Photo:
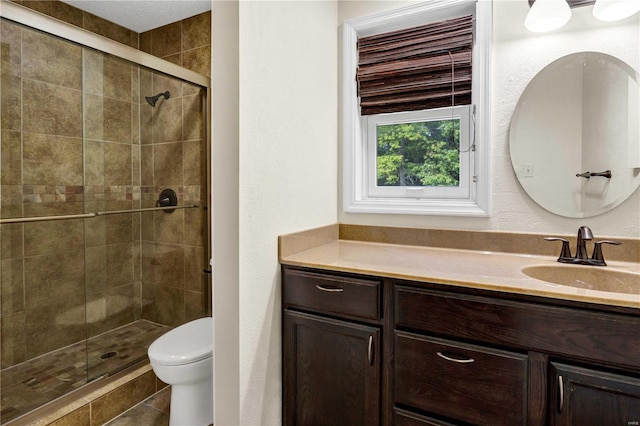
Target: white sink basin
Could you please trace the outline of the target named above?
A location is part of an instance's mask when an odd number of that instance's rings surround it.
[[[607,267],[602,267],[575,265],[542,265],[525,267],[521,270],[525,275],[539,280],[562,285],[592,290],[620,293],[636,294],[640,294],[640,273],[636,273],[607,269]]]

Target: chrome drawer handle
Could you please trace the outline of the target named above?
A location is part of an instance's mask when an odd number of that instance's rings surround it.
[[[459,359],[450,357],[446,355],[441,352],[437,352],[437,355],[442,358],[448,361],[459,363],[473,363],[475,360],[472,358],[467,358]]]
[[[370,365],[373,365],[373,336],[371,335],[369,336],[368,351],[368,360]]]
[[[559,398],[559,402],[558,413],[562,413],[564,406],[564,386],[563,379],[562,375],[558,375],[558,384]]]
[[[330,292],[343,292],[344,290],[343,288],[335,287],[327,287],[319,285],[314,286],[321,291]]]

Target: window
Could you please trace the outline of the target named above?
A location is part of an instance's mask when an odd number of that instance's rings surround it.
[[[433,0],[415,6],[344,22],[344,65],[343,207],[346,212],[487,216],[489,212],[489,58],[491,15],[490,2],[467,0]],[[397,39],[407,34],[426,40],[419,49],[434,51],[417,66],[411,65],[411,76],[398,78],[395,67],[406,60],[376,64],[368,51],[378,49],[374,55],[389,57],[390,50],[378,48],[383,42],[398,46]],[[448,45],[466,43],[463,50],[444,51],[439,47],[430,47],[443,42]],[[433,35],[445,27],[450,31],[442,35]],[[376,81],[375,73],[380,71],[384,81]],[[475,38],[471,39],[473,20],[475,20]],[[465,36],[457,28],[466,26]]]

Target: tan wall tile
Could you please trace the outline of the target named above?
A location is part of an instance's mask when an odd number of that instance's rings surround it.
[[[72,250],[84,247],[84,225],[82,219],[74,219],[72,220],[33,222],[24,224],[24,248],[25,256],[34,256],[43,254],[54,253],[64,250]]]
[[[185,247],[184,252],[185,256],[184,261],[184,288],[189,291],[202,292],[204,291],[203,285],[205,276],[204,275],[205,264],[204,259],[204,249],[201,247]]]
[[[24,266],[23,259],[19,258],[17,259],[9,259],[1,261],[1,293],[0,295],[2,316],[19,312],[24,311],[25,306],[24,297],[24,282],[23,278],[24,270]]]
[[[196,48],[183,52],[182,65],[186,68],[206,76],[210,76],[211,62],[211,46],[204,46],[202,47]]]
[[[23,183],[29,185],[83,185],[83,148],[81,139],[72,138],[52,135],[32,133],[23,133]]]
[[[26,342],[26,353],[27,359],[32,358],[74,343],[84,339],[86,335],[85,320],[85,298],[75,299],[72,304],[69,299],[58,299],[36,309],[27,309],[26,314],[25,328]]]
[[[75,137],[82,138],[82,98],[81,91],[38,81],[26,79],[23,82],[23,131]]]
[[[43,202],[39,203],[24,203],[24,216],[28,217],[37,216],[59,215],[76,214],[84,213],[84,206],[82,202]]]
[[[23,311],[13,314],[3,315],[0,324],[0,330],[2,337],[2,345],[0,345],[1,363],[2,369],[20,363],[27,359],[26,348],[25,319],[26,313]]]
[[[103,53],[89,49],[83,49],[84,75],[84,81],[83,88],[85,95],[88,94],[104,96],[104,59],[105,55]]]
[[[153,116],[153,139],[154,143],[169,142],[174,142],[181,141],[182,137],[182,107],[180,98],[175,98],[156,105],[156,109]]]
[[[85,290],[84,281],[84,250],[71,250],[67,251],[25,258],[25,301],[26,309],[30,310],[43,308],[59,302],[61,306],[70,307],[84,303]]]
[[[90,403],[83,406],[60,418],[52,422],[47,426],[91,426],[90,407]]]
[[[99,425],[103,424],[125,411],[137,403],[152,395],[155,391],[155,376],[151,370],[143,375],[97,399],[92,404],[92,424]]]
[[[152,31],[145,31],[147,32],[140,33],[139,36],[139,49],[144,52],[151,54],[152,50]]]
[[[82,27],[82,12],[81,10],[69,5],[58,0],[47,1],[31,0],[20,2],[21,5],[63,21],[77,26]]]
[[[204,239],[204,225],[205,227],[203,212],[202,208],[183,210],[185,215],[184,228],[184,243],[191,246],[204,247],[205,240]]]
[[[167,187],[183,185],[183,143],[164,143],[154,145],[154,153],[153,157],[154,163],[154,185],[160,187]]]
[[[106,246],[106,262],[108,274],[107,275],[107,287],[109,288],[118,286],[127,283],[133,283],[133,246],[131,242],[127,243],[111,244]]]
[[[93,219],[85,221],[85,247],[100,247],[106,245],[106,227],[105,222],[106,216],[91,218]],[[103,211],[104,207],[101,202],[100,204],[91,202],[89,203],[85,203],[85,207],[87,211],[95,212],[96,211]]]
[[[1,62],[0,73],[3,75],[21,76],[21,68],[22,28],[7,21],[2,21],[0,24],[0,46]]]
[[[183,247],[177,245],[161,244],[156,245],[154,265],[155,269],[155,284],[170,287],[184,289],[184,275],[185,263]]]
[[[199,292],[185,291],[185,322],[193,320],[204,317],[206,314],[206,307],[204,299],[204,294]]]
[[[183,172],[184,176],[183,185],[200,185],[204,183],[204,165],[202,162],[204,158],[204,142],[200,140],[200,141],[183,142]]]
[[[104,175],[105,185],[132,185],[131,160],[131,146],[126,144],[114,143],[105,142],[104,146],[105,154]]]
[[[3,185],[18,185],[22,184],[22,148],[21,133],[16,131],[2,130],[0,139],[1,143],[1,149],[0,153],[1,163],[0,180]]]
[[[133,214],[117,214],[113,215],[105,216],[106,243],[109,244],[131,242],[133,241]],[[121,210],[132,209],[131,202],[127,201],[128,202],[120,202],[113,204],[112,202],[112,206],[122,207]]]
[[[182,244],[184,243],[184,232],[183,228],[184,220],[184,210],[176,210],[172,213],[168,213],[161,211],[155,212],[155,229],[156,231],[154,240],[159,243]]]
[[[86,290],[88,295],[90,295],[105,292],[107,288],[107,271],[106,250],[106,246],[99,246],[97,247],[89,247],[85,248]]]
[[[181,52],[181,22],[178,21],[152,30],[152,46],[151,53],[156,56],[162,58],[177,53]]]
[[[143,283],[143,305],[142,312],[143,318],[166,325],[173,326],[177,326],[183,324],[185,320],[184,291],[173,287],[157,286],[151,283]]]
[[[72,43],[30,30],[23,30],[22,65],[22,77],[80,90],[82,87],[82,48]]]
[[[128,62],[106,55],[104,57],[104,96],[107,97],[130,103],[132,99],[131,82],[131,66]]]
[[[184,130],[183,139],[184,141],[193,140],[204,140],[203,112],[204,114],[201,96],[197,95],[192,96],[187,96],[182,98],[183,102],[183,132]]]
[[[100,141],[90,140],[85,140],[84,143],[85,158],[84,159],[85,163],[84,176],[84,185],[89,186],[97,185],[101,186],[105,184],[105,174],[104,169],[105,155],[104,153],[105,143]]]
[[[132,129],[131,114],[131,103],[105,98],[104,101],[104,140],[123,143],[131,143],[131,133]]]
[[[183,51],[211,44],[211,12],[208,11],[183,20],[182,23],[182,49]]]
[[[116,41],[129,46],[131,45],[133,36],[133,31],[121,26],[89,13],[85,12],[83,14],[83,28],[95,33]]]
[[[1,91],[0,96],[0,107],[2,111],[2,114],[0,118],[1,129],[14,130],[18,131],[22,129],[22,99],[21,95],[22,79],[19,77],[3,74],[0,78]]]
[[[18,258],[23,256],[23,224],[4,224],[1,229],[0,236],[1,246],[0,253],[1,259],[11,259]]]

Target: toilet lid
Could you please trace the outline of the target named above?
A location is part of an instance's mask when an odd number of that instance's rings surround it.
[[[213,348],[213,320],[210,316],[186,323],[169,331],[154,341],[150,346],[148,350],[148,354],[151,362],[163,365],[181,365],[195,362],[212,356]]]

